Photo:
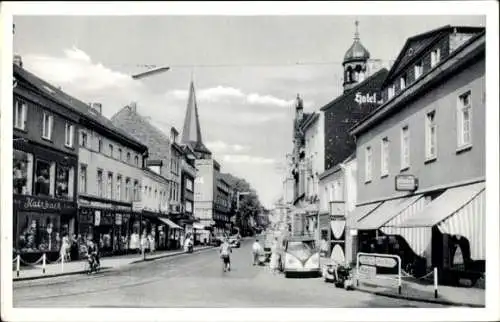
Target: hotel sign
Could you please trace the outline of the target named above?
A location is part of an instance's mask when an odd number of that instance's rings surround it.
[[[395,190],[398,191],[414,191],[418,189],[418,178],[417,178],[413,175],[397,175],[395,178]]]
[[[355,95],[354,101],[360,105],[365,104],[378,104],[378,105],[382,104],[382,100],[377,97],[378,96],[377,93],[368,93],[362,94],[361,92],[357,92]]]

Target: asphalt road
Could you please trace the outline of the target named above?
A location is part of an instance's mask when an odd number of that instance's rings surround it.
[[[347,291],[335,288],[332,284],[325,283],[322,278],[285,278],[281,275],[274,275],[266,267],[252,266],[251,257],[251,240],[242,242],[242,247],[234,250],[231,258],[232,270],[224,274],[217,250],[213,249],[203,252],[162,259],[130,265],[123,269],[90,276],[82,275],[18,282],[14,283],[13,298],[13,307],[126,307],[130,308],[145,307],[151,308],[184,307],[234,307],[241,308],[264,307],[407,307],[444,307],[440,305],[389,298],[356,291]]]

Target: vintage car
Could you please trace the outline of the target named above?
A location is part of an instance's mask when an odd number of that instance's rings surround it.
[[[284,241],[283,255],[281,257],[281,261],[280,266],[286,277],[290,277],[293,273],[295,275],[304,274],[311,274],[317,276],[321,276],[320,253],[315,244],[315,240],[310,237],[291,237]]]

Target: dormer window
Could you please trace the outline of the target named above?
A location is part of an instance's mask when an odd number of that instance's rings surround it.
[[[431,52],[431,68],[437,65],[440,61],[440,49],[438,48]]]
[[[406,74],[405,74],[400,77],[400,90],[404,90],[406,87],[407,82],[407,78]]]
[[[388,98],[389,100],[393,98],[395,95],[395,87],[396,86],[392,85],[388,88]]]
[[[422,61],[420,61],[415,64],[414,75],[415,73],[415,80],[416,80],[422,76],[423,72],[423,66]]]

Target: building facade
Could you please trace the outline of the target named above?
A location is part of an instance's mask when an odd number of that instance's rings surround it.
[[[196,177],[196,171],[195,162],[196,156],[193,150],[187,145],[182,146],[184,152],[182,161],[181,166],[181,203],[183,207],[185,215],[185,219],[181,220],[179,224],[184,227],[186,234],[193,234],[194,212],[194,181]]]
[[[216,182],[216,193],[214,203],[214,208],[215,234],[223,234],[230,235],[232,227],[231,222],[232,212],[231,214],[232,199],[232,195],[231,186],[225,181],[223,177],[217,175]]]
[[[29,262],[37,261],[44,252],[53,260],[58,257],[63,236],[76,234],[77,228],[77,175],[78,159],[77,130],[80,116],[55,95],[57,89],[26,70],[22,66],[22,60],[19,56],[17,62],[13,66],[15,85],[13,93],[13,251]]]
[[[485,34],[483,28],[446,26],[408,39],[386,79],[383,88],[384,104],[350,131],[357,139],[356,154],[358,158],[358,205],[354,213],[358,219],[354,224],[358,236],[360,250],[397,253],[403,258],[403,264],[418,272],[435,267],[447,273],[439,275],[456,281],[461,272],[484,272],[485,258],[485,78]]]
[[[155,216],[151,216],[148,212],[146,217],[154,221],[168,222],[169,230],[168,245],[178,245],[175,247],[180,247],[184,233],[178,224],[179,220],[183,218],[182,208],[180,203],[181,193],[181,186],[180,182],[181,174],[181,164],[183,152],[177,141],[178,132],[174,127],[170,127],[170,134],[165,133],[152,124],[150,120],[139,113],[137,103],[133,102],[116,113],[111,119],[116,126],[121,128],[126,129],[127,133],[139,141],[144,143],[148,148],[149,156],[146,165],[149,169],[169,182],[166,192],[167,202],[164,206],[168,209],[168,215],[162,212],[161,217]],[[143,212],[144,203],[136,203],[136,211]],[[149,234],[151,224],[147,225]],[[170,241],[173,237],[174,241]]]

